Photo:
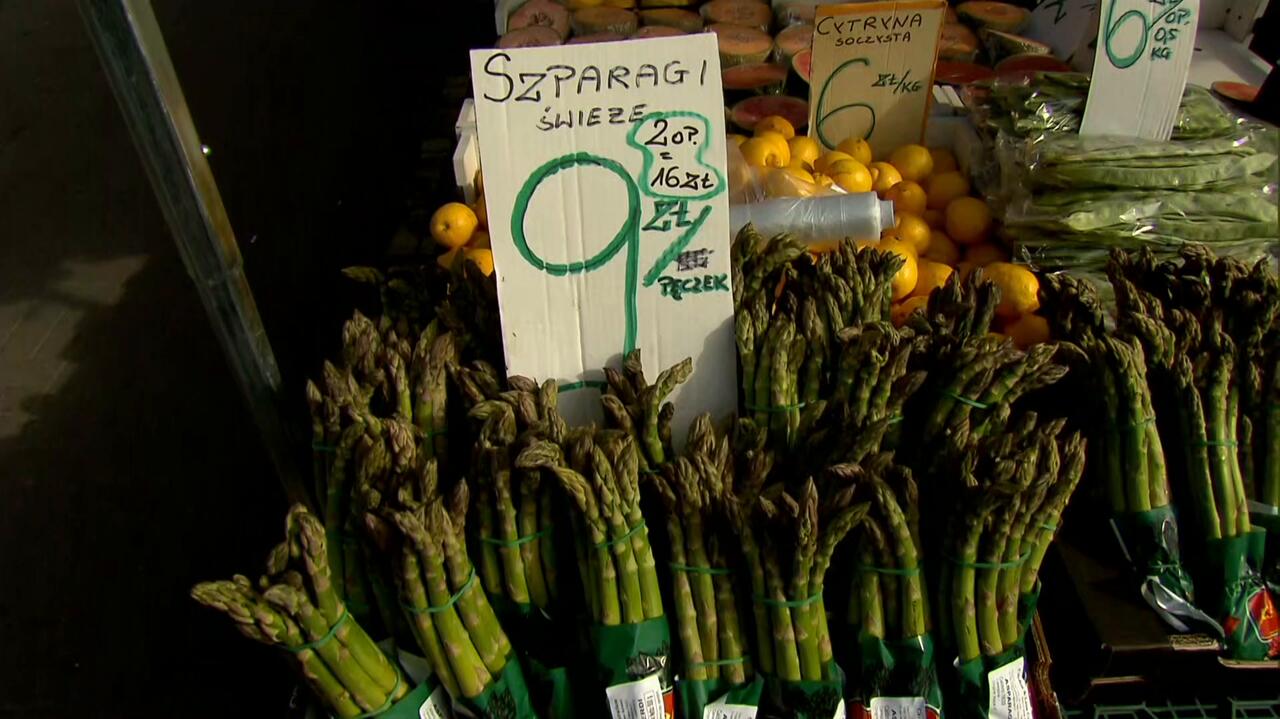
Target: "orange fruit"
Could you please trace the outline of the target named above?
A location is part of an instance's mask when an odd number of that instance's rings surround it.
[[[450,202],[438,208],[432,216],[429,226],[432,237],[441,245],[450,249],[463,246],[470,240],[479,223],[476,213],[467,205],[457,202]]]
[[[932,229],[938,230],[943,229],[945,225],[945,216],[941,211],[934,209],[927,209],[920,215]]]
[[[872,175],[874,181],[872,189],[883,197],[885,193],[895,185],[904,180],[898,170],[891,164],[883,162],[873,162],[868,168]]]
[[[773,131],[778,133],[783,136],[784,140],[789,140],[795,137],[795,130],[792,124],[786,119],[777,115],[772,115],[764,118],[757,123],[754,129],[754,134],[758,137],[765,131]]]
[[[1005,319],[1012,319],[1024,315],[1034,313],[1040,306],[1038,295],[1039,286],[1037,277],[1026,267],[1005,262],[994,262],[984,268],[984,277],[995,284],[1001,290],[1001,300],[996,310],[997,315]]]
[[[984,267],[995,262],[1008,261],[1009,257],[1001,247],[990,243],[982,243],[969,246],[965,249],[964,259],[978,267]]]
[[[954,154],[949,148],[928,148],[933,161],[933,173],[942,173],[954,171],[958,169],[958,164]]]
[[[858,161],[865,165],[869,165],[872,161],[872,151],[867,141],[862,138],[849,138],[837,145],[837,150],[846,153]]]
[[[1033,345],[1049,341],[1051,337],[1050,329],[1046,319],[1035,314],[1025,314],[1013,322],[1006,324],[1004,328],[1004,333],[1009,336],[1020,349],[1026,349]]]
[[[890,154],[889,163],[898,169],[903,179],[918,182],[922,181],[933,172],[933,159],[928,149],[918,144],[909,144],[898,147]]]
[[[928,296],[912,296],[899,303],[895,304],[891,307],[891,320],[895,327],[900,327],[904,325],[909,317],[917,310],[926,310],[928,302]]]
[[[918,183],[908,180],[904,180],[891,187],[885,194],[884,199],[894,202],[895,214],[906,213],[918,216],[926,209],[926,196],[925,191]]]
[[[843,160],[856,160],[852,156],[846,153],[837,151],[831,151],[822,155],[813,162],[814,169],[828,175],[828,167],[835,162]]]
[[[960,259],[961,255],[959,247],[943,232],[936,230],[931,230],[929,243],[922,255],[933,261],[954,266]]]
[[[466,260],[475,264],[483,271],[486,276],[492,275],[494,268],[493,256],[490,249],[480,248],[468,248],[464,250],[464,256]]]
[[[919,216],[909,213],[904,213],[896,217],[897,222],[894,231],[900,239],[909,244],[918,255],[924,252],[930,243],[931,231],[927,224]]]
[[[987,239],[992,227],[992,214],[986,203],[976,198],[963,197],[954,200],[947,205],[945,212],[945,226],[947,234],[957,243],[963,245],[977,244]]]
[[[925,183],[925,192],[927,196],[927,207],[937,210],[943,210],[954,200],[968,195],[970,191],[970,182],[959,172],[952,171],[932,174]]]
[[[921,296],[926,297],[935,289],[943,286],[954,271],[949,265],[926,259],[920,259],[917,264],[917,283],[911,294],[913,296]]]

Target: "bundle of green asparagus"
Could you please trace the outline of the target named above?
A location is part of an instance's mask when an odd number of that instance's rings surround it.
[[[1038,591],[1038,571],[1047,548],[1057,530],[1061,515],[1083,472],[1085,443],[1078,434],[1060,437],[1065,420],[1041,422],[1034,413],[1025,413],[1001,433],[985,438],[966,452],[956,469],[957,486],[950,489],[954,508],[940,553],[944,559],[937,606],[949,608],[941,614],[944,633],[956,654],[962,711],[984,714],[988,704],[987,671],[993,671],[1021,658],[1024,635],[1031,620]]]
[[[346,718],[385,716],[398,709],[397,703],[412,704],[412,717],[426,700],[427,688],[411,693],[398,667],[385,656],[353,616],[335,590],[324,527],[305,507],[296,504],[289,512],[286,524],[286,539],[269,554],[266,574],[256,585],[240,574],[230,580],[199,583],[190,592],[197,602],[225,613],[246,637],[290,651],[307,682],[334,716]]]
[[[882,697],[921,696],[936,712],[942,709],[942,697],[936,678],[926,577],[922,571],[924,555],[920,532],[919,488],[907,468],[894,464],[892,452],[878,453],[856,471],[856,488],[869,497],[872,508],[861,525],[849,593],[841,661],[852,675],[844,693],[855,713],[870,706],[871,699]]]
[[[1155,611],[1177,630],[1188,631],[1187,621],[1202,622],[1207,617],[1195,607],[1192,581],[1182,564],[1177,521],[1172,508],[1165,458],[1148,380],[1145,355],[1139,340],[1122,332],[1108,332],[1098,290],[1087,280],[1063,274],[1047,275],[1042,283],[1047,312],[1055,336],[1078,347],[1083,357],[1076,376],[1099,389],[1093,406],[1082,408],[1082,425],[1089,428],[1093,473],[1103,485],[1111,514],[1111,521],[1126,557],[1142,579],[1141,594]]]
[[[601,399],[605,416],[609,426],[623,431],[632,436],[635,441],[642,473],[650,474],[655,472],[673,457],[670,424],[675,412],[674,405],[666,400],[673,390],[688,379],[692,372],[692,360],[687,359],[661,372],[653,384],[649,384],[644,374],[640,350],[636,349],[625,358],[621,371],[607,366],[604,371],[607,385]]]
[[[571,500],[574,543],[586,601],[592,623],[590,642],[597,680],[605,687],[605,698],[631,711],[652,701],[670,708],[672,701],[669,659],[670,635],[662,604],[657,572],[645,518],[641,512],[639,483],[640,451],[631,435],[621,430],[595,430],[588,428],[569,431],[562,444],[542,439],[531,441],[515,459],[515,469],[540,473],[558,483]]]
[[[684,453],[674,461],[663,466],[663,472],[647,476],[665,507],[672,593],[682,664],[677,665],[676,701],[678,716],[702,717],[707,703],[727,695],[729,704],[758,705],[760,686],[745,687],[755,676],[742,621],[734,567],[738,566],[738,555],[730,549],[737,543],[725,512],[734,488],[728,437],[716,437],[709,415],[703,414],[692,423]]]
[[[1140,339],[1152,381],[1159,381],[1155,405],[1160,415],[1175,418],[1176,441],[1165,445],[1184,447],[1174,490],[1184,492],[1193,507],[1191,519],[1204,558],[1197,579],[1203,608],[1221,617],[1229,651],[1235,658],[1256,659],[1280,655],[1280,636],[1268,637],[1253,629],[1267,612],[1275,612],[1271,596],[1257,575],[1265,545],[1265,531],[1255,531],[1250,516],[1240,444],[1251,444],[1252,424],[1241,411],[1250,359],[1256,353],[1269,354],[1262,344],[1274,320],[1276,301],[1274,270],[1264,261],[1250,268],[1235,260],[1215,258],[1206,248],[1196,247],[1184,250],[1179,261],[1158,262],[1150,252],[1113,253],[1107,272],[1116,291],[1120,329]]]
[[[468,555],[465,531],[465,519],[470,498],[466,481],[459,481],[446,499],[439,484],[436,460],[419,456],[408,460],[397,477],[395,501],[382,504],[380,511],[400,531],[398,576],[401,598],[415,637],[434,673],[451,697],[477,716],[491,719],[536,718],[521,670],[510,643],[487,598]]]
[[[857,469],[850,464],[830,467],[818,483],[812,477],[801,483],[784,481],[777,470],[765,434],[748,420],[740,420],[734,448],[738,482],[726,507],[741,546],[751,586],[756,639],[753,656],[766,681],[766,702],[790,716],[828,719],[843,696],[844,675],[835,661],[823,594],[825,577],[838,544],[864,518],[870,505],[853,501],[853,488],[847,481]]]

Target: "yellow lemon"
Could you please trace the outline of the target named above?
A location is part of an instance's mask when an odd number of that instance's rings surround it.
[[[894,206],[895,214],[904,213],[909,213],[917,216],[923,213],[926,208],[926,195],[924,190],[918,183],[908,180],[903,180],[890,188],[885,194],[884,199],[891,201]]]
[[[870,172],[865,166],[850,160],[845,162],[849,166],[843,169],[847,171],[832,174],[832,180],[848,193],[856,193],[871,192],[873,182]]]
[[[794,136],[788,142],[791,157],[793,162],[798,159],[812,166],[821,154],[821,148],[817,141],[810,137],[804,136]]]
[[[995,262],[984,268],[984,277],[995,284],[1001,291],[1001,300],[995,312],[998,316],[1007,319],[1012,319],[1024,315],[1034,313],[1040,306],[1038,294],[1039,286],[1036,276],[1026,267],[1005,262]]]
[[[866,140],[862,138],[850,138],[842,142],[837,146],[837,150],[844,152],[865,165],[869,165],[872,161],[872,152],[870,147]]]
[[[812,173],[816,185],[823,188],[831,188],[834,184],[833,180],[830,176],[816,171]]]
[[[771,130],[763,130],[756,133],[754,137],[758,139],[766,139],[774,143],[778,149],[779,153],[786,157],[786,161],[784,162],[784,166],[790,162],[790,151],[787,139],[781,133]]]
[[[927,297],[933,290],[943,286],[954,271],[949,265],[926,259],[920,259],[917,264],[917,283],[911,295]]]
[[[944,210],[953,200],[970,195],[970,183],[960,172],[950,171],[931,175],[927,180],[925,186],[925,192],[927,196],[927,206],[932,209]]]
[[[910,245],[917,254],[923,253],[928,247],[931,236],[931,231],[927,224],[918,216],[907,212],[897,216],[894,231],[900,239]]]
[[[942,211],[933,209],[927,209],[920,215],[932,229],[943,229],[945,226],[945,216]]]
[[[900,173],[903,179],[918,182],[922,181],[930,175],[933,170],[933,159],[927,148],[917,144],[909,144],[898,147],[890,154],[889,161]]]
[[[842,160],[854,160],[854,158],[846,153],[837,151],[831,151],[822,155],[813,162],[814,169],[825,174],[829,174],[827,169],[830,164]]]
[[[930,236],[929,244],[922,255],[931,260],[953,266],[960,260],[961,255],[959,247],[943,232],[933,229]]]
[[[933,161],[933,172],[937,173],[950,172],[958,169],[958,164],[954,154],[949,148],[930,148],[929,151]]]
[[[487,203],[484,195],[480,194],[477,199],[472,211],[476,214],[479,226],[484,228],[488,227],[487,209]]]
[[[987,239],[992,227],[992,214],[987,205],[980,199],[969,197],[963,197],[954,200],[947,205],[945,212],[945,226],[947,234],[956,242],[963,245],[977,244]]]
[[[789,140],[795,137],[795,130],[792,124],[786,119],[780,116],[772,115],[764,118],[757,123],[754,132],[757,137],[764,131],[775,131],[782,135],[784,139]]]
[[[892,297],[894,301],[900,300],[910,295],[917,283],[917,255],[913,248],[905,242],[890,235],[882,238],[878,244],[874,245],[878,250],[885,252],[891,252],[903,258],[905,264],[894,276],[892,280]]]
[[[739,147],[748,139],[745,135],[733,133],[727,134],[727,140],[731,143]]]
[[[805,171],[787,167],[770,171],[765,182],[765,192],[767,196],[772,198],[785,197],[806,197],[812,195],[816,186],[812,182],[812,176]]]
[[[883,197],[885,193],[895,185],[902,181],[902,177],[898,170],[891,164],[883,162],[873,162],[868,168],[872,173],[874,180],[873,189]]]
[[[978,267],[984,267],[995,262],[1007,261],[1009,258],[1007,254],[1003,249],[996,245],[988,243],[982,243],[973,245],[967,247],[964,254],[964,259]]]
[[[489,233],[483,230],[478,230],[473,235],[467,247],[473,249],[487,249],[491,248],[491,241]]]
[[[928,302],[928,295],[920,296],[918,295],[909,297],[901,302],[893,305],[891,309],[891,320],[895,327],[902,327],[910,317],[913,314],[918,310],[926,310]]]
[[[811,172],[812,168],[811,163],[805,161],[792,154],[787,167],[790,168],[801,170],[807,173]]]
[[[776,143],[768,138],[751,138],[744,142],[740,148],[747,163],[756,167],[772,167],[777,168],[786,166],[788,158],[784,157],[779,151]]]
[[[484,191],[484,186],[482,170],[478,169],[475,174],[473,183],[475,188],[476,195],[483,195]]]
[[[479,223],[476,213],[467,205],[457,202],[451,202],[439,207],[432,216],[429,225],[432,237],[441,245],[450,248],[456,248],[465,245],[471,238]]]
[[[464,256],[466,260],[475,264],[481,269],[486,276],[492,275],[494,269],[493,256],[491,250],[486,248],[469,248],[464,251]]]
[[[1035,314],[1025,314],[1015,321],[1005,325],[1004,330],[1005,334],[1012,338],[1017,347],[1024,350],[1033,345],[1049,341],[1051,337],[1050,329],[1046,319]]]
[[[447,270],[451,270],[456,259],[463,251],[463,247],[455,247],[437,256],[436,260],[439,266]]]

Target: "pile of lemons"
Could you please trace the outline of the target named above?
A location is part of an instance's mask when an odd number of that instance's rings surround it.
[[[476,181],[476,202],[471,205],[458,202],[450,202],[443,205],[434,212],[429,223],[429,230],[432,237],[445,251],[437,257],[437,262],[446,269],[452,269],[459,257],[478,266],[487,276],[492,274],[494,266],[487,226],[487,213],[483,190],[483,177],[477,172]]]
[[[943,285],[954,271],[964,276],[981,266],[985,277],[1000,288],[1001,298],[995,325],[1023,348],[1050,339],[1047,320],[1035,314],[1039,307],[1037,277],[1026,267],[1009,262],[1009,255],[995,240],[992,211],[982,199],[972,196],[970,183],[950,149],[908,144],[897,148],[877,162],[867,141],[851,137],[825,153],[815,139],[798,135],[786,119],[772,115],[757,123],[752,137],[729,135],[749,165],[763,170],[766,195],[772,196],[807,196],[835,186],[846,192],[874,192],[894,205],[896,227],[886,230],[879,241],[861,242],[900,255],[906,263],[893,279],[893,321],[900,326],[916,310],[925,308],[930,292]]]

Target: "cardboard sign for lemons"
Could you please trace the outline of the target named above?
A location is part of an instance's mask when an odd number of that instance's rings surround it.
[[[623,357],[638,347],[650,382],[664,369],[692,357],[694,374],[674,395],[673,439],[679,445],[694,415],[709,410],[717,420],[731,415],[736,403],[736,375],[730,266],[724,115],[716,36],[701,34],[684,37],[540,48],[472,51],[471,60],[481,162],[502,317],[502,329],[508,373],[561,382],[560,408],[569,422],[599,421],[604,366],[619,367]]]
[[[932,90],[937,49],[947,4],[942,0],[899,1],[820,6],[817,11],[813,41],[810,92],[810,133],[829,149],[852,137],[866,139],[876,156],[886,155],[900,145],[922,141]]]

